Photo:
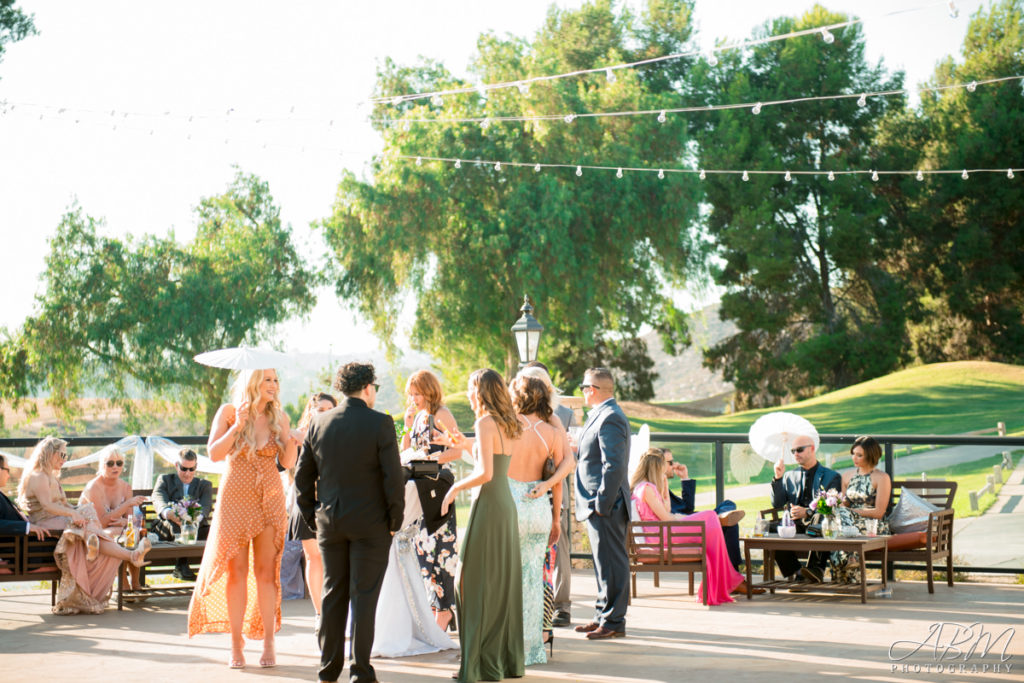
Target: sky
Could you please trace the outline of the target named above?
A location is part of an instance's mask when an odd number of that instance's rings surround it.
[[[400,63],[413,63],[421,56],[442,61],[455,74],[464,75],[482,31],[530,37],[540,28],[551,5],[575,9],[580,0],[456,0],[296,1],[285,4],[243,0],[171,3],[65,0],[21,0],[17,5],[34,16],[39,35],[8,46],[0,70],[0,101],[8,104],[0,117],[0,242],[4,256],[0,325],[14,330],[32,313],[49,240],[65,211],[76,201],[88,215],[105,220],[104,235],[171,234],[183,242],[195,235],[194,209],[200,198],[225,192],[237,166],[266,180],[306,259],[322,263],[325,247],[309,224],[329,215],[338,181],[345,168],[361,176],[382,144],[368,123],[365,101],[372,92],[377,64],[388,57]],[[868,58],[905,71],[908,86],[927,80],[940,59],[959,53],[968,20],[982,2],[955,2],[960,16],[951,18],[946,2],[927,0],[822,1],[826,8],[863,17]],[[308,319],[291,321],[279,330],[281,346],[293,351],[326,352],[329,339],[335,353],[377,350],[368,325],[327,290]],[[813,5],[809,0],[696,0],[697,42],[705,49],[719,39],[741,40],[770,17],[801,14]],[[693,308],[715,296],[705,288],[676,293],[678,303]]]

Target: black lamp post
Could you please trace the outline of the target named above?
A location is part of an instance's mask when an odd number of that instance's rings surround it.
[[[532,315],[533,310],[528,297],[524,295],[524,302],[521,308],[522,316],[515,322],[511,328],[515,338],[520,359],[519,368],[523,368],[526,364],[537,359],[537,353],[539,340],[543,327]]]

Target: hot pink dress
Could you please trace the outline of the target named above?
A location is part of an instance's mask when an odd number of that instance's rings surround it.
[[[702,579],[701,589],[696,593],[699,601],[703,593],[703,581],[708,582],[708,605],[716,605],[733,601],[730,595],[731,591],[743,581],[743,577],[731,564],[725,544],[721,524],[716,512],[709,510],[687,515],[682,519],[704,521],[705,525],[707,574]],[[655,496],[661,499],[660,493],[651,482],[640,482],[632,492],[632,498],[635,503],[641,521],[659,521],[658,517],[644,499],[644,488],[649,487]],[[650,532],[657,537],[657,531],[651,527]]]

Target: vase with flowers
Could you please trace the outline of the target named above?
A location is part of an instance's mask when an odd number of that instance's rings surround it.
[[[843,494],[835,488],[826,490],[821,488],[808,507],[820,515],[822,536],[828,538],[833,538],[839,535],[841,524],[839,516],[839,509],[844,499]]]

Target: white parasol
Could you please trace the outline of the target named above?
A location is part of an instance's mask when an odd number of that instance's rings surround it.
[[[201,353],[195,356],[194,360],[201,364],[213,367],[234,370],[258,370],[278,368],[284,365],[292,359],[289,355],[278,351],[268,349],[241,347],[233,347]]]
[[[740,484],[748,484],[752,478],[762,470],[765,462],[748,444],[733,444],[730,450],[729,457],[730,470]]]
[[[631,440],[628,471],[628,480],[631,481],[634,474],[639,465],[640,460],[650,447],[650,427],[645,423],[640,428],[636,434],[631,436]]]
[[[813,439],[816,449],[820,443],[818,432],[810,422],[801,416],[792,413],[779,411],[763,415],[751,426],[748,436],[749,443],[755,452],[766,460],[774,464],[781,456],[786,464],[795,464],[796,462],[790,451],[791,445],[798,436],[806,436]]]

